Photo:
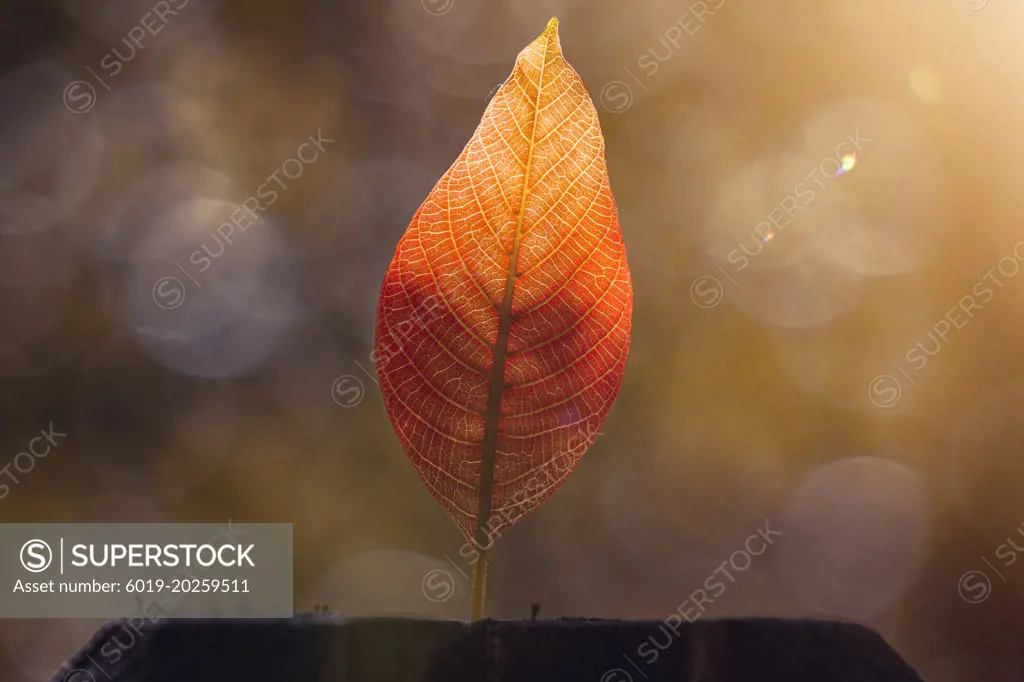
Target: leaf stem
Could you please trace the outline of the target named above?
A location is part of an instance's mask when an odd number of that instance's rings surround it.
[[[508,264],[502,305],[500,309],[496,342],[494,347],[484,431],[475,534],[475,546],[481,557],[474,567],[473,589],[471,609],[471,623],[483,618],[486,577],[486,552],[494,542],[494,529],[491,525],[495,462],[501,415],[501,399],[505,385],[505,372],[508,355],[508,341],[513,318],[513,303],[515,286],[518,276],[518,261],[523,234],[527,200],[532,188],[530,184],[540,104],[543,88],[548,46],[552,40],[557,38],[557,21],[552,19],[542,35],[544,39],[543,55],[539,69],[530,135],[525,165],[519,209],[516,215],[516,229]]]
[[[475,622],[483,619],[486,587],[487,557],[487,550],[482,548],[478,548],[479,556],[478,561],[474,564],[472,587],[471,617],[470,622]]]

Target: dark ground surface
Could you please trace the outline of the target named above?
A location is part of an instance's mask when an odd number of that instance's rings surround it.
[[[164,620],[157,622],[111,621],[53,677],[52,682],[221,682],[237,680],[248,682],[628,682],[693,681],[710,682],[920,682],[920,678],[877,633],[861,625],[844,622],[768,619],[720,620],[675,624],[675,632],[667,623],[602,620],[506,621],[486,620],[472,626],[462,622],[388,619],[299,618],[290,621]]]

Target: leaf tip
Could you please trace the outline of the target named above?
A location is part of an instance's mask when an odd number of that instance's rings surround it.
[[[551,39],[558,39],[558,22],[557,17],[552,17],[547,24],[545,29],[542,35],[546,38]]]
[[[558,21],[556,17],[552,17],[547,24],[543,32],[539,37],[537,42],[543,41],[544,45],[543,49],[553,54],[561,54],[561,48],[558,30]]]

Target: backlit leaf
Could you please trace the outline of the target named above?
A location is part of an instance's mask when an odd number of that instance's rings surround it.
[[[604,157],[604,141],[595,108],[581,79],[563,57],[554,18],[542,34],[518,55],[512,74],[496,92],[472,138],[412,218],[384,278],[378,308],[374,358],[387,410],[407,455],[429,489],[468,538],[489,544],[504,530],[548,499],[567,479],[597,435],[622,382],[629,345],[632,307],[631,283]]]

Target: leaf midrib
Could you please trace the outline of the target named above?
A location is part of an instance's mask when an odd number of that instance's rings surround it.
[[[533,109],[529,144],[524,172],[523,184],[512,249],[510,253],[502,305],[499,310],[499,322],[497,339],[495,343],[491,376],[489,381],[487,409],[485,415],[485,431],[482,446],[482,457],[475,539],[475,544],[482,550],[490,547],[487,524],[491,517],[496,449],[501,413],[501,398],[505,387],[504,378],[507,359],[508,338],[513,317],[512,308],[515,285],[518,278],[516,273],[525,217],[525,206],[531,190],[530,180],[544,76],[551,37],[550,32],[546,30],[537,84],[537,92]]]

